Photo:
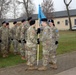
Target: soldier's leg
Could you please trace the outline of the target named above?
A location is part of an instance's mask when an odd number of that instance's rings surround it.
[[[20,45],[20,49],[21,59],[24,60],[25,60],[25,48],[24,43],[23,41]]]
[[[42,67],[38,68],[38,70],[47,70],[47,66],[49,62],[49,50],[47,46],[46,46],[44,47],[43,48],[43,57],[42,58],[43,62]]]
[[[38,68],[35,66],[36,54],[36,48],[29,48],[28,53],[28,60],[27,65],[29,66],[28,69],[29,70],[34,70]]]
[[[50,60],[51,64],[51,67],[55,69],[57,69],[57,67],[56,63],[57,63],[56,53],[57,45],[56,47],[54,44],[53,49],[52,51],[51,49],[50,56],[51,62]]]
[[[8,43],[8,54],[10,52],[11,44],[11,40],[9,38]]]
[[[2,51],[3,57],[7,57],[8,55],[8,50],[7,52],[8,46],[7,48],[8,44],[5,42],[3,42],[1,48],[2,46]]]

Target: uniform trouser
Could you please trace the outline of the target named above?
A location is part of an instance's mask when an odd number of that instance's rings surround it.
[[[0,44],[0,54],[1,52],[1,42]]]
[[[22,41],[21,40],[20,47],[20,53],[22,57],[25,57],[25,43]]]
[[[49,61],[49,52],[50,46],[43,46],[43,57],[42,58],[43,62],[43,66],[47,66]]]
[[[28,57],[27,58],[27,62],[29,65],[32,64],[34,65],[36,60],[36,47],[32,47],[31,49],[31,47],[27,47],[27,53]]]
[[[8,40],[8,52],[10,52],[11,44],[11,40]]]
[[[8,41],[4,40],[6,41],[2,40],[2,42],[1,46],[2,52],[1,50],[2,54],[8,54]]]
[[[18,47],[18,42],[15,38],[13,41],[14,53],[19,52]]]
[[[59,46],[54,44],[56,43],[52,44],[52,48],[50,50],[50,60],[49,58],[50,62],[51,62],[55,64],[57,63],[56,52],[57,47]]]

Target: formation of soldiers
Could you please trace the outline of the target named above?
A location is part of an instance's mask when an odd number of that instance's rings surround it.
[[[41,26],[36,29],[35,19],[34,21],[32,18],[33,17],[29,17],[27,20],[27,22],[24,18],[21,22],[21,25],[18,25],[16,21],[13,22],[14,26],[14,27],[10,29],[9,27],[9,23],[5,22],[6,21],[2,22],[2,26],[0,28],[0,51],[2,54],[3,58],[8,57],[9,50],[10,50],[9,48],[12,42],[13,50],[13,51],[15,55],[19,54],[21,55],[21,59],[24,60],[26,59],[27,62],[26,63],[27,67],[28,65],[28,70],[34,70],[36,69],[42,71],[42,70],[46,70],[48,69],[47,66],[49,64],[51,65],[49,66],[55,69],[57,69],[57,62],[56,55],[56,51],[58,44],[59,33],[56,27],[55,26],[54,21],[52,20],[48,20],[45,18],[41,19]],[[42,66],[40,67],[38,67],[35,65],[37,53],[37,45],[41,44],[40,43],[41,41],[42,47]],[[36,37],[39,35],[37,34],[40,34],[40,38]]]

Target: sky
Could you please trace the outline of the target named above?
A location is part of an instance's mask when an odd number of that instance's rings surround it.
[[[65,6],[64,2],[62,1],[64,0],[53,0],[54,6],[54,11],[61,11],[66,9]],[[35,5],[37,10],[34,12],[37,13],[38,11],[38,5],[42,3],[41,2],[44,0],[33,0],[33,2]],[[70,5],[70,9],[76,9],[76,0],[72,0],[71,4]],[[70,0],[66,0],[68,1]]]

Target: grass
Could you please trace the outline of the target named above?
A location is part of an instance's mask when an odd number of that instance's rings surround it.
[[[27,62],[25,60],[21,60],[21,57],[18,55],[13,55],[12,53],[8,55],[10,56],[6,58],[4,58],[0,57],[0,68],[2,68],[10,66],[16,65]]]
[[[60,31],[59,35],[60,34],[59,44],[57,50],[57,54],[61,54],[70,52],[75,51],[76,51],[76,31]],[[21,59],[19,55],[16,55],[16,56],[11,53],[11,55],[10,53],[8,58],[2,58],[0,54],[0,68],[11,66],[17,65],[23,63],[27,62],[22,60]],[[42,46],[40,44],[40,59],[42,55],[42,53],[41,55],[42,51],[41,48],[42,50]]]
[[[60,34],[59,45],[57,49],[57,54],[61,54],[69,52],[76,51],[76,31],[61,31]]]

